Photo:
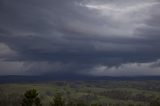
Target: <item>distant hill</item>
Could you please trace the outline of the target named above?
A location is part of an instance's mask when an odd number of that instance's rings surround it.
[[[54,81],[70,81],[85,80],[160,80],[160,76],[142,76],[126,77],[112,77],[108,76],[104,77],[94,77],[88,76],[72,75],[68,76],[62,75],[48,76],[50,75],[42,76],[23,76],[13,75],[10,75],[6,76],[0,76],[0,83],[20,83],[35,82],[39,82]]]

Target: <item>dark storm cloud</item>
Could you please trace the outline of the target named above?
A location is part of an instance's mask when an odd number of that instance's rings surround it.
[[[96,75],[135,75],[139,73],[141,75],[156,74],[160,74],[158,67],[151,69],[152,64],[157,64],[160,57],[160,45],[159,41],[160,23],[159,19],[160,15],[158,11],[160,7],[159,1],[155,0],[140,0],[135,1],[127,0],[116,1],[108,0],[81,0],[83,1],[75,0],[26,0],[16,0],[12,1],[8,0],[1,0],[0,3],[0,50],[0,70],[8,70],[6,71],[2,71],[1,74],[28,74],[61,73],[76,73]],[[128,66],[132,68],[130,72]],[[145,72],[146,69],[152,71]],[[124,74],[121,70],[126,70]],[[138,70],[140,71],[134,71],[134,69]]]

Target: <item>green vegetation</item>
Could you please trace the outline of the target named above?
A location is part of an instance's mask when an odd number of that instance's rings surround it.
[[[151,106],[160,106],[160,98],[157,98],[151,102],[150,105]]]
[[[42,83],[10,84],[1,84],[0,87],[0,106],[160,106],[160,81],[72,81],[67,81],[69,82],[62,81],[59,81],[55,82]],[[32,89],[30,90],[27,89]]]

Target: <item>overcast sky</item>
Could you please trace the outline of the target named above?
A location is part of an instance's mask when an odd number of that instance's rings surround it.
[[[160,0],[0,0],[0,75],[32,75],[61,74],[70,74],[96,76],[124,76],[155,75],[160,75]]]

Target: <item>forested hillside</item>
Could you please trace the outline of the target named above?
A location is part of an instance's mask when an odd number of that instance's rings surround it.
[[[0,106],[160,106],[160,81],[58,81],[56,82],[34,83],[28,83],[24,84],[20,83],[14,84],[1,84],[0,87]]]

